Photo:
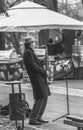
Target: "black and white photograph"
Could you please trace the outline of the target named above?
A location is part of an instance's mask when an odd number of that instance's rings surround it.
[[[83,0],[0,0],[0,130],[83,130]]]

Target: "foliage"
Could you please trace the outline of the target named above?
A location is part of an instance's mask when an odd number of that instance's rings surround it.
[[[57,4],[57,0],[33,0],[34,2],[47,7],[47,8],[52,10],[57,11],[57,7],[58,9],[57,5],[58,6]]]
[[[79,2],[78,2],[74,4],[68,3],[58,3],[58,10],[59,12],[69,16],[70,17],[74,18],[78,20],[80,20],[80,18],[78,14],[77,6],[79,5]]]

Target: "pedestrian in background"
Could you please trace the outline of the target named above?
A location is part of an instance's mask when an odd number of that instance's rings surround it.
[[[34,37],[30,36],[29,35],[26,39],[25,37],[25,50],[23,56],[24,63],[28,74],[32,85],[33,90],[34,102],[30,118],[29,123],[31,125],[41,125],[43,123],[48,123],[48,121],[43,120],[42,117],[44,113],[47,103],[48,97],[50,94],[50,92],[47,81],[47,74],[46,69],[45,71],[41,62],[37,56],[35,55],[34,51],[35,41]]]
[[[56,54],[55,45],[53,42],[53,39],[51,38],[50,37],[47,43],[48,55],[49,56],[54,56]]]

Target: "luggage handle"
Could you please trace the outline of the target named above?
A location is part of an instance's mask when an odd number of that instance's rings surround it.
[[[20,83],[18,83],[19,91],[20,94],[21,92],[21,87]],[[14,93],[14,85],[16,85],[12,83],[11,86],[12,84],[12,93]]]
[[[14,85],[17,84],[18,84],[19,89],[19,93],[21,93],[21,81],[9,81],[11,82],[6,82],[7,85],[11,85],[12,87],[12,93],[14,93]]]

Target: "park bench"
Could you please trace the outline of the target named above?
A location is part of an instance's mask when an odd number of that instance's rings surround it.
[[[76,129],[78,130],[83,130],[83,117],[81,117],[73,115],[67,115],[65,121],[64,119],[64,124],[70,125],[78,128]]]

